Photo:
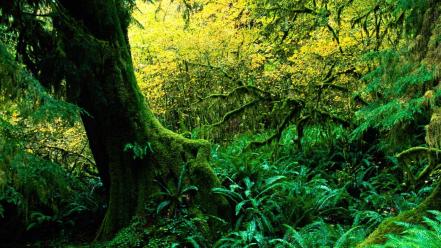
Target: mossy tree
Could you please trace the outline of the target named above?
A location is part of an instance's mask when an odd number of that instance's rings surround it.
[[[440,60],[441,43],[439,42],[441,17],[441,6],[438,0],[425,0],[423,1],[398,1],[394,3],[395,12],[405,17],[399,27],[404,27],[406,31],[402,41],[408,49],[400,49],[396,47],[392,50],[380,55],[383,60],[374,72],[365,77],[371,81],[367,89],[375,93],[383,92],[372,99],[368,106],[358,113],[363,119],[354,132],[356,134],[367,127],[374,127],[382,132],[382,139],[386,148],[390,147],[390,152],[397,152],[395,156],[407,178],[406,184],[413,188],[428,182],[432,181],[434,188],[431,194],[415,208],[401,213],[394,217],[387,219],[361,243],[356,247],[367,247],[385,242],[388,234],[398,234],[404,231],[404,227],[396,222],[404,222],[421,225],[428,210],[439,210],[441,206],[441,180],[438,176],[428,177],[431,173],[436,174],[435,164],[438,160],[440,134],[439,130],[441,125],[439,115],[440,98],[441,94],[439,86],[441,65]],[[418,172],[414,172],[410,170],[413,165],[408,158],[421,160],[418,155],[428,160],[427,165]],[[426,146],[419,146],[423,140],[417,140],[418,133],[421,139],[425,138]],[[410,132],[416,135],[401,135],[406,132]],[[383,77],[377,81],[377,86],[373,80]],[[401,104],[397,109],[395,103]],[[424,125],[424,129],[417,128]],[[404,151],[398,150],[404,147]],[[369,112],[370,116],[365,115]]]
[[[177,177],[182,164],[188,164],[190,182],[200,188],[194,202],[201,206],[202,211],[217,214],[225,205],[224,199],[216,197],[210,193],[211,188],[219,184],[207,162],[209,151],[209,144],[201,140],[188,140],[164,128],[154,116],[139,89],[134,74],[127,30],[131,17],[131,10],[134,3],[130,1],[104,0],[56,1],[25,1],[3,1],[0,5],[1,21],[10,27],[10,31],[17,33],[16,47],[18,56],[43,85],[57,93],[64,92],[68,101],[75,103],[84,110],[81,116],[100,175],[108,191],[108,209],[98,234],[98,239],[108,239],[121,228],[128,224],[134,215],[142,214],[148,197],[158,190],[153,179],[170,181]],[[127,152],[127,144],[133,144],[135,148],[145,148],[143,154],[136,154],[135,149]]]

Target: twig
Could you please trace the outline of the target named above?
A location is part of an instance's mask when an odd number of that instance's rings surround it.
[[[95,165],[95,162],[93,160],[86,156],[80,153],[74,151],[70,151],[60,147],[50,146],[41,146],[39,147],[40,149],[43,148],[57,150],[61,151],[68,154],[75,155],[79,157],[83,158],[89,162],[90,164]]]

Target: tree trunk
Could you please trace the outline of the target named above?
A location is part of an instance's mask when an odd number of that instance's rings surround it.
[[[82,117],[93,154],[100,174],[108,191],[109,202],[107,211],[98,235],[98,240],[109,239],[121,228],[127,225],[134,215],[142,213],[148,197],[159,189],[153,180],[158,177],[166,182],[178,177],[181,164],[188,164],[191,183],[198,186],[199,190],[195,200],[204,213],[219,214],[226,205],[226,201],[211,194],[211,188],[217,186],[219,182],[209,166],[207,160],[210,150],[208,142],[198,140],[188,140],[164,128],[149,109],[137,85],[134,73],[127,33],[128,24],[130,19],[130,12],[122,1],[110,0],[82,0],[78,1],[62,0],[60,15],[54,19],[54,26],[61,38],[66,62],[65,66],[71,73],[66,77],[69,99],[76,103],[85,110]],[[142,158],[134,158],[132,153],[123,150],[128,143],[152,147],[152,151]]]

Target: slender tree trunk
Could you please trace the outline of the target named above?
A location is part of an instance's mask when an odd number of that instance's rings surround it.
[[[61,13],[54,23],[55,28],[61,37],[63,49],[67,60],[66,66],[71,73],[66,77],[69,98],[86,111],[82,116],[83,121],[100,174],[108,191],[109,202],[107,212],[98,235],[98,239],[108,239],[118,230],[128,224],[134,215],[142,213],[148,197],[158,189],[153,180],[158,177],[166,181],[177,177],[180,166],[184,163],[189,164],[190,180],[200,189],[195,199],[205,213],[219,214],[226,205],[224,200],[211,194],[210,189],[219,183],[208,164],[209,144],[204,141],[188,140],[164,128],[154,116],[148,107],[136,83],[127,35],[127,31],[130,13],[120,0],[82,0],[78,1],[64,0],[61,4]],[[123,151],[127,143],[149,145],[153,151],[141,159],[133,159],[133,153]]]

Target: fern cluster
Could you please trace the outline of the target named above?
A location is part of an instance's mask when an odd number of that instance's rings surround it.
[[[272,145],[251,151],[244,148],[251,139],[244,137],[226,148],[216,147],[212,150],[212,160],[220,178],[222,178],[224,187],[212,189],[214,193],[224,195],[230,202],[234,210],[232,224],[215,244],[216,247],[353,247],[371,232],[387,217],[394,216],[402,211],[412,209],[426,197],[432,190],[431,186],[423,187],[417,192],[406,192],[407,188],[402,185],[400,175],[395,173],[397,165],[393,158],[383,158],[380,162],[374,159],[375,149],[365,153],[355,148],[346,147],[337,142],[330,148],[317,143],[328,143],[326,137],[316,140],[316,156],[312,156],[309,152],[292,153],[294,144],[287,142],[282,145]],[[289,140],[290,131],[285,133],[281,140]]]
[[[360,123],[353,133],[352,139],[358,139],[371,128],[379,130],[383,133],[390,133],[386,141],[390,145],[394,145],[395,149],[400,150],[404,147],[421,143],[421,137],[415,136],[404,136],[409,140],[403,140],[401,133],[428,122],[425,118],[434,106],[441,95],[441,91],[437,88],[433,88],[434,76],[432,69],[422,64],[412,61],[410,57],[409,51],[385,50],[385,51],[369,53],[365,58],[377,65],[375,69],[365,75],[364,79],[368,83],[366,88],[360,93],[371,100],[368,105],[357,112],[357,118]],[[419,129],[422,134],[424,129]]]
[[[388,235],[388,239],[386,243],[381,245],[375,245],[371,248],[420,248],[418,247],[434,248],[441,247],[441,212],[437,211],[429,211],[429,214],[433,217],[424,217],[424,225],[418,225],[406,223],[397,223],[405,229],[401,235]]]

